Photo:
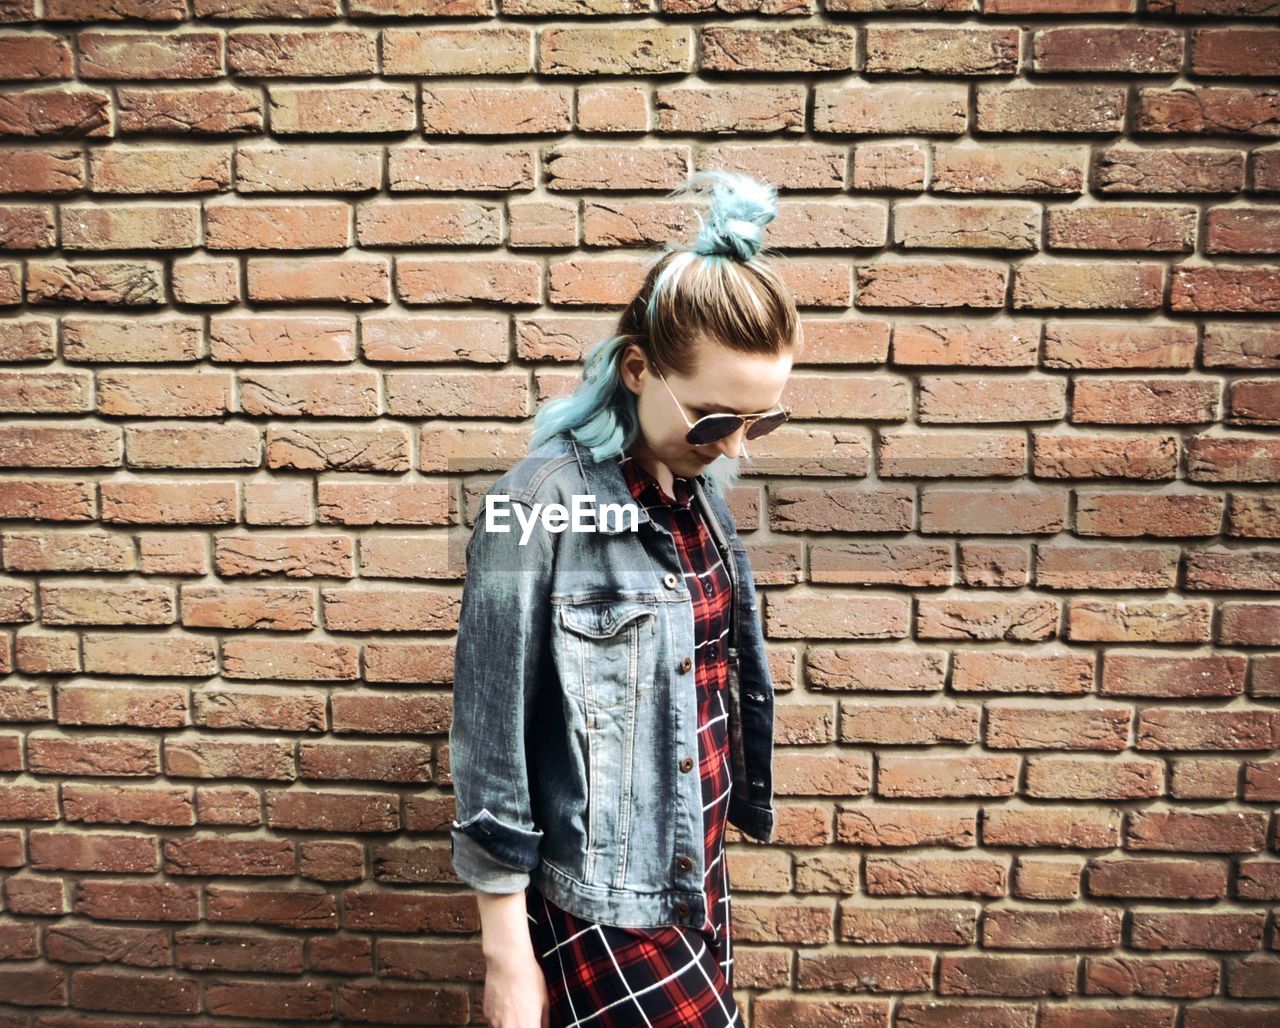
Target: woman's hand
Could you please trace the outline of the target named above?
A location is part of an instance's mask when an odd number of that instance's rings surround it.
[[[549,1028],[549,1006],[545,977],[531,948],[514,948],[508,953],[487,959],[483,1007],[483,1013],[490,1028]]]

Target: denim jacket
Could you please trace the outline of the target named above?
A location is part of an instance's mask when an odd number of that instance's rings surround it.
[[[534,883],[550,901],[583,918],[633,927],[702,923],[706,914],[701,789],[698,771],[693,608],[673,537],[639,506],[638,529],[601,521],[594,532],[547,530],[536,523],[523,546],[521,523],[511,516],[511,533],[486,531],[482,505],[466,549],[467,562],[455,655],[450,759],[457,814],[451,825],[451,860],[459,878],[479,891],[513,894]],[[732,779],[728,818],[744,833],[765,843],[773,838],[772,765],[774,702],[752,572],[725,499],[704,473],[691,483],[730,573],[734,601],[729,636],[729,727]],[[508,496],[510,507],[557,503],[571,508],[575,494],[594,496],[594,504],[635,504],[616,457],[595,462],[588,448],[562,433],[527,455],[493,484],[487,494]]]

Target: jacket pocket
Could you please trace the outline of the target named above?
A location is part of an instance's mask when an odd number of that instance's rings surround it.
[[[627,699],[641,681],[649,682],[654,668],[657,612],[653,606],[632,599],[592,600],[559,604],[556,653],[566,691],[581,698],[589,709],[608,709]]]
[[[657,606],[634,598],[593,596],[560,602],[553,623],[554,649],[569,719],[585,773],[586,815],[584,879],[591,882],[602,870],[596,862],[609,850],[608,865],[617,869],[616,852],[625,845],[629,824],[629,800],[634,769],[638,697],[652,689],[656,667],[658,611]]]

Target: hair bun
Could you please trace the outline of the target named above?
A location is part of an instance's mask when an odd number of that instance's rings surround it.
[[[744,262],[757,255],[764,247],[764,226],[775,218],[777,212],[775,187],[738,172],[716,169],[697,172],[689,178],[685,186],[675,192],[694,191],[709,186],[712,196],[708,220],[704,222],[699,213],[700,231],[692,246],[694,252],[705,255],[727,256]]]

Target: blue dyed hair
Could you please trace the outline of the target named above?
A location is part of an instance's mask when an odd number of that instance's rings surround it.
[[[690,248],[667,246],[650,264],[642,286],[622,314],[613,335],[595,343],[585,356],[582,382],[570,396],[547,399],[535,414],[529,450],[564,432],[589,449],[597,462],[627,452],[640,432],[635,396],[619,376],[620,359],[631,343],[642,348],[651,366],[666,374],[689,375],[697,370],[699,339],[709,339],[729,349],[745,353],[776,355],[791,349],[800,339],[798,315],[789,289],[764,259],[764,226],[777,216],[775,187],[740,173],[723,170],[698,171],[668,196],[708,189],[712,197],[706,221],[696,211],[701,229]],[[722,457],[707,467],[708,481],[723,492],[739,478],[739,461]]]

